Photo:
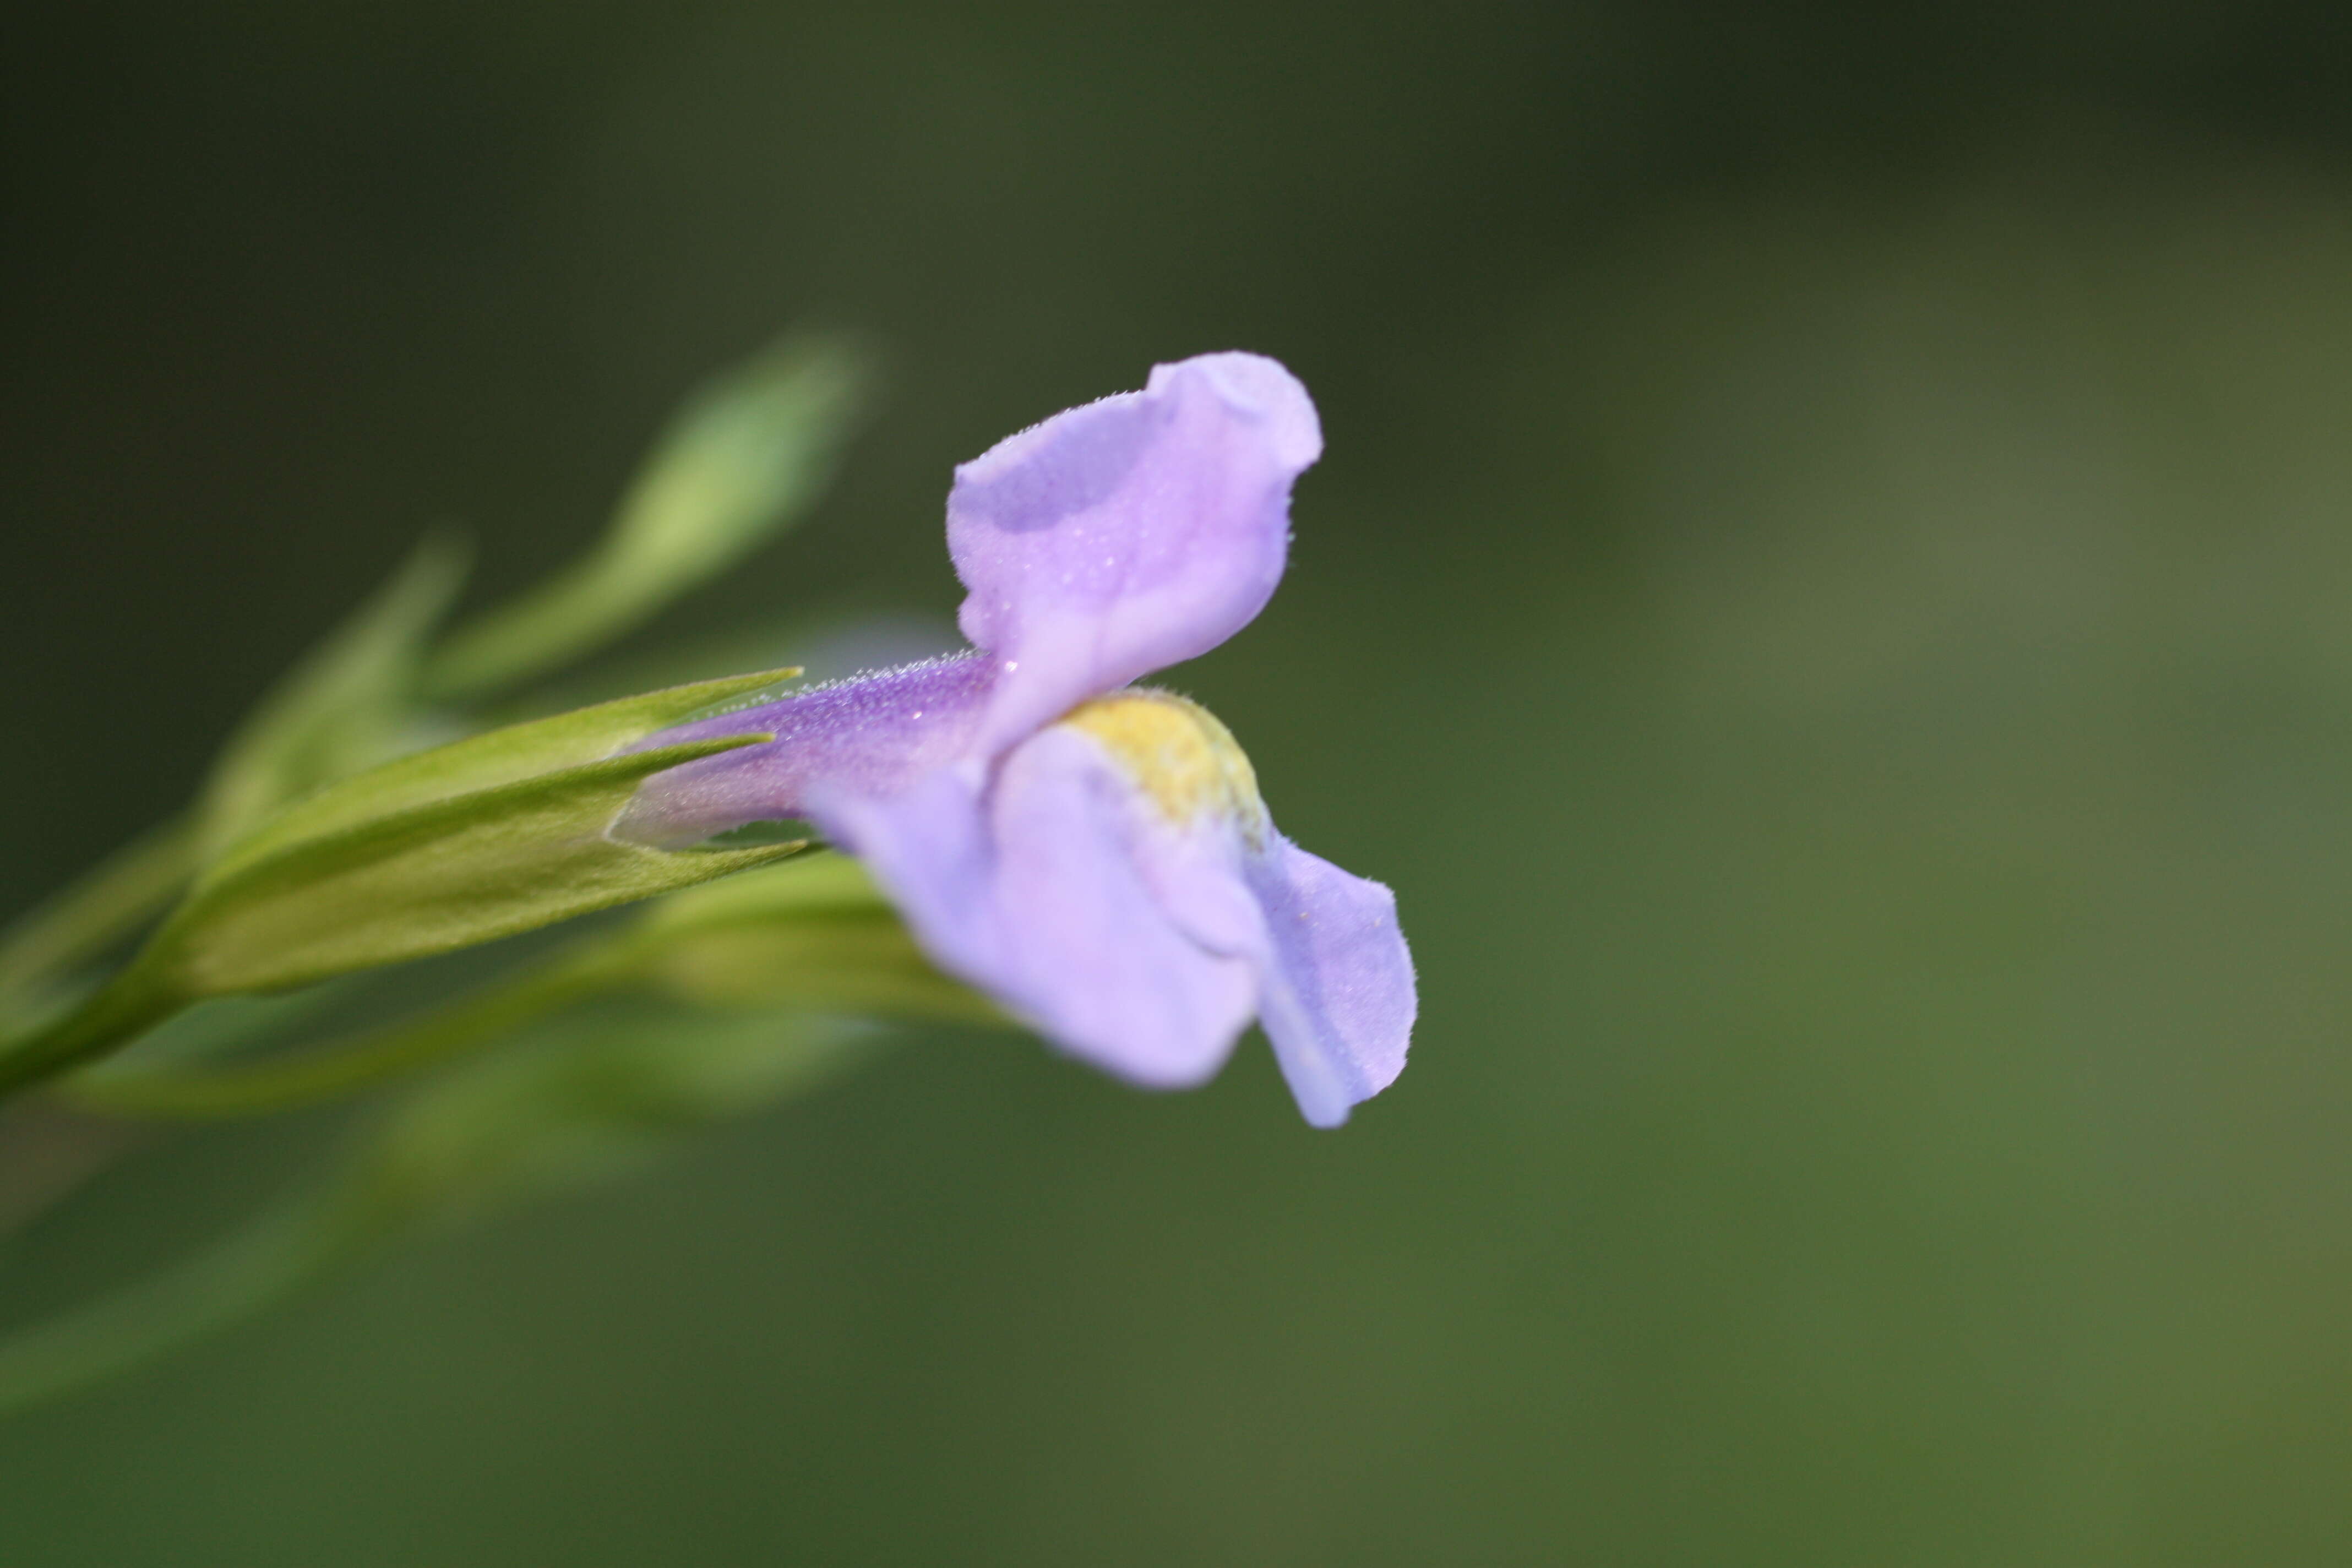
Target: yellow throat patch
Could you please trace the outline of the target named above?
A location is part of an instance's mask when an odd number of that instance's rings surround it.
[[[1187,826],[1204,814],[1217,814],[1237,823],[1252,847],[1262,847],[1268,823],[1252,765],[1225,726],[1204,708],[1174,693],[1136,688],[1087,702],[1060,721],[1090,735],[1108,751],[1172,824]]]

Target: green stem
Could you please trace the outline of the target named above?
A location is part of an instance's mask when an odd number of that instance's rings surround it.
[[[184,1009],[191,1000],[142,966],[134,963],[76,1009],[45,1028],[0,1047],[0,1099],[131,1043]]]
[[[518,980],[338,1044],[255,1062],[199,1068],[110,1068],[59,1085],[59,1095],[84,1109],[112,1115],[173,1119],[210,1120],[271,1114],[352,1094],[417,1071],[502,1037],[513,1030],[609,985],[629,954],[603,945],[561,958]]]
[[[40,990],[68,970],[93,959],[168,906],[194,871],[196,837],[191,823],[184,818],[153,828],[115,852],[83,878],[17,920],[0,935],[0,1017],[33,1009]]]

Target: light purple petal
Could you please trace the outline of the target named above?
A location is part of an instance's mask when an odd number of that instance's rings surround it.
[[[942,771],[897,797],[824,794],[814,813],[837,842],[866,861],[934,962],[1000,999],[1058,1047],[1142,1086],[1173,1088],[1202,1083],[1221,1066],[1257,1007],[1255,955],[1205,947],[1177,924],[1146,866],[1164,879],[1238,882],[1234,869],[1160,852],[1148,803],[1088,738],[1056,728],[1033,737],[1008,755],[984,794],[965,774]],[[1192,889],[1190,902],[1205,910],[1218,895],[1214,886]]]
[[[1277,838],[1265,856],[1255,859],[1248,872],[1270,935],[1271,949],[1260,1018],[1294,1095],[1308,1122],[1325,1128],[1344,1122],[1350,1107],[1386,1088],[1402,1072],[1417,1006],[1414,975],[1391,891]]]
[[[991,660],[969,654],[896,668],[810,689],[781,700],[671,728],[632,749],[674,744],[713,736],[771,731],[775,740],[667,770],[646,781],[614,828],[614,836],[660,847],[678,847],[751,822],[803,817],[814,785],[876,795],[895,793],[922,775],[969,755],[996,676]]]
[[[959,616],[965,636],[997,659],[1003,675],[979,743],[992,753],[1095,696],[1216,647],[1254,618],[1274,591],[1286,559],[1290,486],[1321,452],[1319,424],[1305,389],[1276,362],[1255,354],[1221,353],[1154,368],[1146,389],[1069,410],[1009,438],[959,469],[948,509],[948,541],[959,576],[970,591]]]
[[[1254,1015],[1261,1019],[1304,1115],[1330,1127],[1401,1073],[1416,1008],[1414,976],[1389,891],[1295,847],[1267,825],[1236,753],[1224,796],[1100,718],[1055,721],[1153,670],[1207,651],[1255,617],[1283,574],[1292,481],[1322,450],[1316,413],[1302,386],[1273,360],[1229,353],[1155,367],[1147,388],[1060,414],[961,468],[949,505],[949,546],[968,592],[960,624],[981,652],[877,673],[669,730],[642,744],[771,731],[775,741],[671,770],[646,782],[614,831],[646,843],[677,846],[755,820],[805,816],[868,865],[935,963],[997,997],[1063,1049],[1145,1086],[1190,1086],[1213,1074]],[[1196,710],[1210,763],[1231,738]]]

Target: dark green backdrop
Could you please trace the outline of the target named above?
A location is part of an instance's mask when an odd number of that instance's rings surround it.
[[[938,522],[950,465],[1065,404],[1138,384],[1150,362],[1236,345],[1284,357],[1321,401],[1330,448],[1297,496],[1295,570],[1263,620],[1178,679],[1234,724],[1293,837],[1397,888],[1423,980],[1413,1067],[1339,1134],[1303,1127],[1255,1041],[1207,1092],[1144,1098],[1007,1038],[941,1036],[624,1185],[414,1250],[146,1374],[0,1426],[0,1563],[100,1565],[961,1563],[2328,1564],[2352,1561],[2352,54],[2345,11],[2204,0],[2011,6],[341,3],[20,8],[0,49],[5,180],[0,450],[0,915],[22,906],[186,793],[212,742],[275,671],[443,520],[482,539],[485,593],[520,583],[585,541],[656,422],[693,380],[794,321],[863,327],[890,352],[890,398],[817,521],[668,622],[691,631],[791,607],[951,609]],[[0,1319],[59,1302],[226,1225],[299,1162],[304,1128],[154,1147],[0,1247]]]

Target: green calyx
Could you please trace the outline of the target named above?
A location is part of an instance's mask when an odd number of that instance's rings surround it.
[[[635,921],[570,947],[485,989],[379,1029],[319,1047],[219,1063],[155,1067],[125,1058],[67,1079],[60,1091],[84,1108],[111,1114],[163,1119],[211,1119],[270,1114],[369,1089],[497,1043],[516,1031],[591,1004],[601,1010],[620,1005],[659,1015],[648,1030],[658,1040],[717,1016],[850,1016],[886,1021],[999,1026],[1007,1021],[992,1002],[933,968],[857,861],[816,852],[649,902]]]
[[[608,838],[606,829],[644,777],[670,767],[767,738],[752,733],[612,756],[611,752],[696,710],[775,681],[782,672],[768,671],[640,696],[492,731],[392,762],[342,780],[281,811],[218,854],[127,968],[77,1012],[0,1052],[0,1092],[47,1077],[121,1045],[187,1004],[208,997],[286,989],[351,972],[452,951],[702,882],[790,856],[805,846],[787,844],[718,851],[666,851]]]

